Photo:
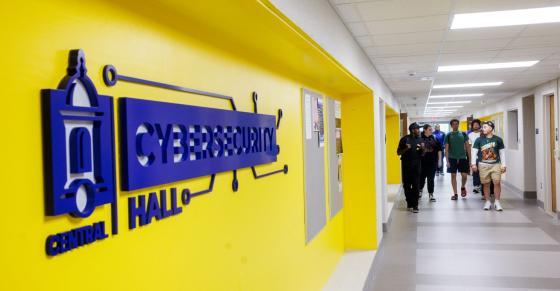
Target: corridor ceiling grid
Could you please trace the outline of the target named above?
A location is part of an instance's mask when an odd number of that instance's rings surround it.
[[[452,106],[450,116],[458,116],[472,112],[474,109],[512,95],[525,89],[529,89],[552,79],[560,77],[560,23],[538,24],[483,28],[461,29],[450,29],[455,14],[510,10],[560,6],[560,0],[354,0],[329,0],[332,5],[360,45],[369,57],[377,70],[399,101],[403,111],[408,112],[410,117],[426,117],[425,109],[428,96],[483,93],[483,97],[471,97],[431,99],[429,103],[464,100],[472,102],[467,104],[440,104],[431,106],[447,107]],[[512,62],[519,61],[539,61],[535,66],[522,68],[466,71],[456,72],[437,72],[438,66]],[[432,89],[432,85],[438,85],[488,82],[504,82],[501,86],[483,87]]]

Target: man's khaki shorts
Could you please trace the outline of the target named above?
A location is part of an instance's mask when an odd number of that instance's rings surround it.
[[[481,183],[484,184],[490,183],[492,181],[495,183],[499,183],[501,180],[501,163],[491,164],[479,163],[478,167],[480,178]]]

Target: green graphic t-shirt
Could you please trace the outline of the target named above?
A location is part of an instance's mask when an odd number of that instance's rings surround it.
[[[493,164],[500,163],[500,156],[499,151],[505,148],[503,141],[500,137],[494,135],[489,138],[485,136],[480,136],[482,137],[477,138],[472,148],[478,149],[478,158],[480,162],[488,164]]]
[[[448,133],[445,137],[444,144],[449,144],[449,159],[466,159],[467,155],[465,147],[465,144],[468,140],[468,136],[463,132],[457,131]]]

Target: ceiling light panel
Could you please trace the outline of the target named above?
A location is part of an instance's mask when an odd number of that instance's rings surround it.
[[[461,88],[478,87],[494,86],[498,86],[503,84],[503,82],[487,82],[483,83],[472,83],[454,84],[450,84],[434,85],[433,88],[434,89],[457,88]]]
[[[534,65],[540,61],[519,61],[521,62],[516,62],[494,63],[478,64],[462,65],[438,66],[438,72],[466,71],[477,70],[501,69],[510,68],[515,68],[530,67]]]
[[[451,98],[470,97],[480,97],[485,95],[482,93],[473,93],[471,94],[458,94],[440,95],[432,95],[428,98],[430,99],[447,98]]]
[[[495,27],[505,26],[524,25],[560,22],[560,6],[550,7],[528,9],[499,11],[472,13],[458,14],[454,16],[451,29],[465,29],[472,28]]]
[[[469,100],[466,101],[452,101],[436,102],[430,102],[426,104],[428,105],[445,104],[467,104],[473,102]]]

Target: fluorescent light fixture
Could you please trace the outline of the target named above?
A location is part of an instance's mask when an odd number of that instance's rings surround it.
[[[435,107],[425,107],[428,109],[439,109],[454,108],[461,108],[465,106],[462,105],[457,105],[453,106],[449,106]]]
[[[456,84],[436,85],[433,86],[433,89],[456,88],[477,87],[494,86],[498,86],[503,84],[503,82],[487,82],[485,83],[470,83]]]
[[[428,108],[424,111],[427,112],[456,112],[457,110],[458,109],[452,110],[442,110],[444,109],[440,110],[439,109],[437,110],[431,110]]]
[[[471,101],[469,100],[467,101],[453,101],[437,102],[430,102],[426,104],[428,105],[445,104],[462,104],[471,103]]]
[[[433,95],[429,97],[429,99],[436,98],[448,98],[465,97],[480,97],[484,95],[483,93],[474,93],[470,94],[460,94],[442,95]]]
[[[510,10],[474,13],[456,14],[453,19],[451,29],[459,29],[474,28],[507,26],[520,25],[536,24],[560,22],[560,6],[550,7],[528,9]]]
[[[507,68],[511,68],[530,67],[534,65],[540,61],[521,61],[517,62],[493,63],[480,64],[462,65],[438,66],[438,72],[464,71],[477,70],[500,69]]]

